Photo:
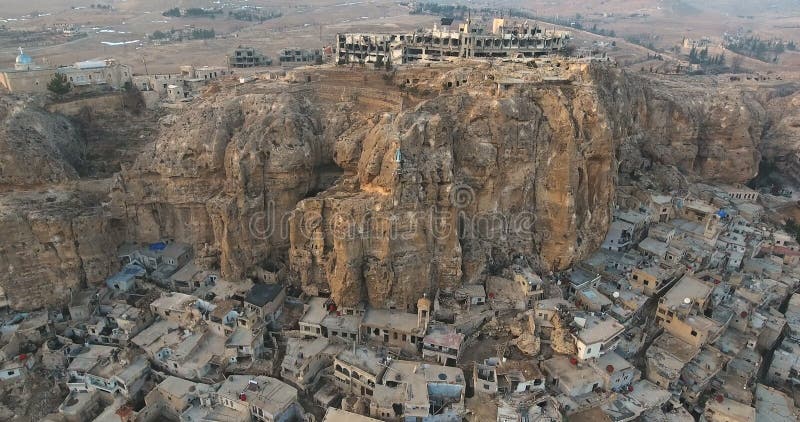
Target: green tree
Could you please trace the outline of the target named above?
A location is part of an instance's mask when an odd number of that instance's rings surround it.
[[[71,86],[67,80],[66,76],[61,74],[56,73],[46,87],[48,90],[58,95],[63,95],[69,92],[71,88]]]

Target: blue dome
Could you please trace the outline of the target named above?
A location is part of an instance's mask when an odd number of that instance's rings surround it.
[[[16,58],[16,63],[19,64],[31,64],[33,63],[33,59],[22,51],[22,48],[19,49],[20,53]]]
[[[17,56],[16,61],[17,64],[31,64],[33,59],[29,56],[25,54],[21,54]]]

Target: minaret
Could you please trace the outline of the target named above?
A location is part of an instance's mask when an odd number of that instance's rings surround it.
[[[427,298],[427,294],[423,294],[423,297],[419,299],[417,304],[418,316],[418,328],[426,329],[428,325],[430,319],[431,301]]]

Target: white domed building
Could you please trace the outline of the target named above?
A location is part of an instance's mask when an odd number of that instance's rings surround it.
[[[15,70],[22,71],[27,70],[31,70],[34,66],[33,60],[31,57],[24,53],[23,49],[20,46],[19,50],[19,54],[16,58],[15,63]]]

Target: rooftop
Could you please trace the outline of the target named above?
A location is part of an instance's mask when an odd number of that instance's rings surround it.
[[[653,342],[650,348],[654,350],[661,350],[673,356],[682,362],[687,363],[696,356],[700,349],[678,338],[667,332],[664,332],[657,338]]]
[[[622,357],[614,351],[611,351],[601,356],[597,359],[597,365],[601,368],[606,368],[609,364],[617,371],[625,370],[626,369],[634,367],[630,362]]]
[[[164,347],[170,346],[179,342],[181,338],[181,333],[179,325],[172,321],[160,320],[155,322],[135,336],[131,341],[138,346],[153,356]]]
[[[647,237],[638,244],[638,248],[642,250],[655,256],[663,257],[666,253],[668,248],[668,244],[652,237]]]
[[[381,309],[374,309],[370,308],[365,313],[362,324],[372,327],[386,328],[401,332],[416,334],[422,334],[424,327],[419,327],[417,315],[401,311]]]
[[[601,383],[602,381],[597,371],[590,366],[578,364],[581,366],[572,364],[567,356],[556,356],[543,362],[541,368],[552,377],[558,378],[560,383],[564,384],[571,388],[588,383],[592,384],[596,382]]]
[[[88,345],[83,347],[79,353],[73,357],[73,359],[68,368],[69,371],[84,372],[88,372],[102,359],[110,358],[113,352],[120,350],[118,348],[110,346],[96,345]]]
[[[706,412],[712,411],[716,416],[716,420],[736,420],[742,422],[756,422],[756,410],[752,407],[729,398],[724,398],[721,402],[714,400],[708,400],[706,404]]]
[[[594,288],[588,287],[590,288],[584,288],[578,293],[584,297],[582,298],[593,303],[601,307],[610,306],[613,303],[607,297]]]
[[[274,378],[263,376],[235,375],[230,375],[219,387],[218,394],[226,396],[235,400],[243,398],[251,405],[254,405],[268,412],[273,416],[281,413],[297,400],[297,390],[293,387]]]
[[[624,326],[611,316],[603,315],[597,316],[591,313],[575,313],[575,320],[580,328],[576,336],[582,342],[587,345],[605,342],[610,340],[622,333],[624,330]]]
[[[320,297],[312,297],[308,302],[306,311],[300,320],[301,323],[316,325],[322,324],[321,323],[329,313],[326,304],[328,299]]]
[[[538,379],[542,379],[543,375],[541,371],[534,361],[528,360],[507,360],[496,366],[496,372],[498,376],[507,376],[516,380],[525,381]]]
[[[373,421],[377,422],[380,420],[375,419],[365,416],[332,407],[328,407],[325,415],[321,422],[373,422]]]
[[[190,304],[198,299],[194,296],[177,292],[170,292],[166,293],[163,293],[162,296],[152,302],[151,306],[159,309],[174,310],[185,310]]]
[[[756,417],[759,422],[778,422],[794,420],[800,420],[800,411],[794,406],[792,398],[782,392],[762,384],[757,384],[755,390],[756,399],[755,403],[756,407]]]
[[[439,346],[444,346],[453,349],[460,349],[465,337],[464,334],[456,332],[452,327],[444,325],[442,326],[431,327],[428,334],[424,338],[422,342]]]
[[[574,286],[580,286],[586,283],[596,280],[599,276],[598,274],[587,271],[578,267],[574,267],[570,272],[568,276],[570,283]]]
[[[321,324],[321,325],[327,328],[329,332],[332,331],[352,333],[357,333],[364,315],[355,314],[351,315],[347,315],[327,314]]]
[[[260,283],[256,285],[255,283],[245,298],[245,302],[261,307],[274,300],[278,297],[283,290],[283,286],[279,284],[266,284]]]
[[[689,298],[692,303],[699,301],[705,302],[711,293],[713,287],[696,278],[689,275],[684,275],[664,296],[661,300],[662,304],[669,308],[685,305],[685,299]]]
[[[384,363],[385,356],[373,349],[365,346],[357,346],[355,349],[349,348],[342,351],[336,356],[336,359],[345,363],[356,367],[372,375],[379,376],[385,368]]]
[[[176,397],[184,397],[190,393],[196,391],[198,383],[197,383],[173,376],[169,375],[157,386],[158,389]],[[209,384],[208,387],[212,387]]]

